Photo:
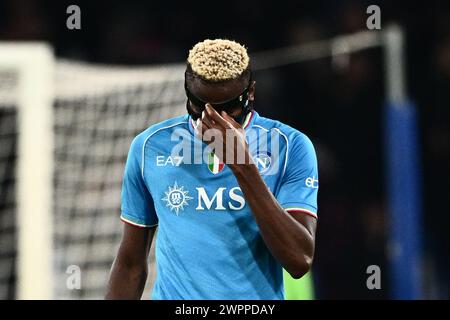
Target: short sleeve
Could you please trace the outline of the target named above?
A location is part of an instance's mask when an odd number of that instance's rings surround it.
[[[158,219],[155,211],[152,197],[144,181],[142,170],[142,160],[143,146],[144,142],[141,136],[137,136],[132,143],[127,158],[122,186],[121,201],[121,219],[125,222],[138,227],[150,227],[158,224]]]
[[[312,142],[305,134],[296,135],[290,142],[291,146],[288,146],[287,163],[285,172],[282,178],[280,187],[276,197],[281,206],[288,212],[303,212],[317,218],[317,209],[318,211],[317,200],[319,183],[318,172],[318,168],[316,154]]]

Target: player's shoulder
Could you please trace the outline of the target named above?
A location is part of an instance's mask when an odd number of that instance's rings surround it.
[[[298,129],[294,128],[289,125],[277,120],[265,117],[258,115],[258,116],[254,124],[254,127],[263,129],[268,131],[273,130],[277,131],[285,140],[289,144],[312,145],[310,138],[304,133]]]
[[[183,115],[181,116],[173,117],[152,125],[140,133],[134,138],[133,143],[138,145],[142,147],[146,143],[152,138],[160,134],[164,134],[170,136],[173,130],[181,126],[185,126],[188,122],[188,115]]]
[[[264,117],[257,117],[254,126],[259,126],[264,128],[267,130],[275,130],[284,138],[279,141],[285,141],[286,151],[287,163],[291,163],[295,166],[308,163],[316,163],[316,154],[314,146],[310,138],[303,132],[280,121]]]

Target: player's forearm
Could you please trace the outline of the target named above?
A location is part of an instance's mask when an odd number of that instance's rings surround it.
[[[273,255],[294,278],[299,278],[305,274],[309,269],[311,265],[314,252],[314,241],[313,237],[306,227],[297,221],[283,209],[267,187],[264,181],[259,174],[257,167],[254,165],[236,165],[230,167],[235,175],[247,201],[251,208],[260,230],[261,235],[267,246]]]
[[[124,262],[117,259],[114,263],[112,268],[107,290],[106,299],[121,299],[136,300],[141,299],[147,276],[147,269],[146,265],[132,265]]]

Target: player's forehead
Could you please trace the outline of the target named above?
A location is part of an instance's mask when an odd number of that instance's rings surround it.
[[[217,83],[208,83],[197,78],[192,78],[188,83],[189,90],[196,96],[205,102],[209,102],[213,104],[222,102],[227,101],[234,98],[240,94],[246,89],[247,85],[242,79],[231,80],[229,81]]]

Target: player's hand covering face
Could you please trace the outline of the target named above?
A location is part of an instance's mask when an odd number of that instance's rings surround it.
[[[211,105],[214,109],[220,113],[224,111],[234,119],[238,123],[242,124],[243,120],[250,110],[249,105],[249,93],[251,86],[249,85],[240,95],[226,102],[217,104]],[[197,97],[188,89],[187,84],[185,84],[186,93],[188,98],[186,109],[191,116],[194,121],[201,118],[202,114],[205,109],[206,102],[203,101]]]
[[[193,120],[196,135],[211,147],[221,162],[231,165],[236,164],[250,163],[250,159],[244,131],[242,127],[243,121],[251,110],[250,105],[254,98],[254,90],[255,82],[250,79],[248,82],[242,79],[236,79],[228,81],[226,85],[222,83],[207,83],[197,78],[192,78],[184,83],[187,97],[187,110]]]
[[[200,122],[202,136],[202,140],[213,148],[216,155],[222,162],[230,165],[243,164],[249,164],[253,163],[252,159],[248,150],[248,145],[245,138],[245,132],[241,124],[239,123],[225,111],[218,112],[208,103],[202,113],[202,117],[197,120],[197,125]]]

